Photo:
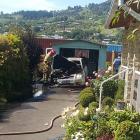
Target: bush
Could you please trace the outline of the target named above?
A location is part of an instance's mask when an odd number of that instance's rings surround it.
[[[88,91],[89,92],[83,92],[83,90],[80,94],[80,104],[84,107],[88,107],[89,103],[90,103],[94,101],[95,101],[95,97],[93,93]]]
[[[65,140],[71,140],[71,136],[74,135],[75,135],[75,133],[79,131],[80,123],[79,119],[76,117],[71,117],[67,119],[64,126],[66,130],[65,136]]]
[[[117,91],[118,87],[118,85],[116,81],[114,80],[109,80],[109,81],[103,84],[103,96],[106,97],[106,96],[110,97],[114,99],[116,91]]]
[[[97,139],[100,140],[98,139],[103,138],[107,136],[112,138],[112,131],[110,127],[107,122],[107,120],[103,118],[99,118],[98,120],[98,124],[97,128],[98,126],[97,133]]]
[[[84,94],[85,92],[88,93],[86,92],[94,93],[94,92],[93,88],[89,87],[85,88],[80,92],[80,94]]]
[[[96,102],[91,102],[89,105],[89,112],[92,117],[94,114],[96,114],[96,108],[98,107],[98,103]]]
[[[124,96],[124,89],[125,81],[123,80],[118,80],[118,87],[115,98],[117,100],[121,99],[119,100],[123,100]]]
[[[78,116],[79,120],[83,121],[87,121],[92,120],[90,118],[89,109],[87,108],[80,107],[80,110]]]
[[[110,119],[115,121],[119,123],[126,120],[130,120],[131,118],[131,113],[127,111],[120,111],[118,112],[112,112],[110,115]]]
[[[125,121],[124,121],[119,124],[115,133],[115,140],[138,140],[139,138],[138,139],[139,135],[139,129],[138,125],[131,121],[127,120]]]
[[[113,107],[114,101],[111,97],[105,97],[102,102],[103,106],[105,107],[107,104],[111,109],[112,105]]]
[[[0,38],[0,80],[1,78],[0,85],[0,97],[5,98],[6,100],[11,102],[12,101],[25,99],[25,97],[30,96],[32,93],[31,81],[31,77],[29,71],[29,61],[24,45],[22,41],[18,36],[12,34],[8,34],[6,35],[1,35]]]
[[[118,84],[116,80],[111,80],[107,81],[107,82],[103,84],[103,89],[102,98],[106,97],[106,96],[110,97],[114,99],[114,98],[116,94],[116,92],[118,88]],[[94,90],[96,98],[97,101],[99,98],[100,92],[100,88],[101,82],[107,78],[108,77],[102,77],[102,79],[98,80],[93,80],[91,85]]]
[[[92,102],[89,104],[89,108],[97,108],[98,107],[98,103],[96,102]]]

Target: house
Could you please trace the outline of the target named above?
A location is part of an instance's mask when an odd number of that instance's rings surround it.
[[[88,67],[89,73],[90,76],[93,72],[94,71],[98,71],[100,69],[105,69],[106,67],[106,54],[107,46],[105,45],[91,42],[82,40],[70,40],[58,39],[40,38],[36,38],[36,42],[42,47],[45,53],[47,49],[53,48],[56,52],[56,53],[61,55],[65,57],[82,57],[86,58],[87,61],[86,62]]]
[[[107,20],[105,24],[106,28],[112,29],[113,28],[121,28],[124,30],[123,35],[123,46],[124,46],[122,50],[122,68],[132,68],[132,72],[131,74],[127,71],[125,74],[125,82],[126,80],[125,87],[125,93],[124,97],[125,101],[128,101],[132,107],[133,106],[136,110],[136,111],[140,112],[140,5],[135,1],[134,3],[134,0],[112,0],[111,6],[109,11]]]

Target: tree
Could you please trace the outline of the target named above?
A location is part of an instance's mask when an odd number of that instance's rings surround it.
[[[8,35],[1,35],[0,38],[0,97],[4,98],[8,101],[22,100],[32,95],[30,79],[29,70],[29,66],[28,68],[29,63],[27,55],[26,50],[21,39],[16,35],[10,34],[6,34]]]
[[[9,28],[9,31],[14,34],[17,34],[23,42],[24,45],[26,49],[29,60],[29,66],[31,77],[33,76],[33,72],[34,72],[36,68],[38,63],[39,63],[40,59],[40,55],[42,54],[42,49],[36,44],[35,39],[35,35],[31,27],[32,26],[27,25],[21,26],[23,27],[19,26],[15,25],[16,26],[11,25],[13,26]]]

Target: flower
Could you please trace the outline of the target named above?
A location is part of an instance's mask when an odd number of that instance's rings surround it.
[[[77,116],[79,112],[79,110],[77,110],[71,114],[72,117]]]
[[[85,85],[88,86],[89,86],[89,82],[86,82]]]
[[[108,71],[111,71],[112,69],[112,67],[110,65],[108,68]]]
[[[109,70],[105,71],[106,74],[110,73],[109,72]]]
[[[72,139],[75,140],[80,140],[78,139],[83,140],[84,140],[83,135],[81,132],[78,132],[74,135],[76,136]]]
[[[97,71],[93,71],[93,74],[97,73],[95,72]]]
[[[72,124],[72,122],[70,122],[69,121],[68,126],[71,126]]]
[[[95,76],[99,75],[97,74],[99,73],[95,73]]]
[[[84,115],[87,115],[88,113],[88,107],[86,107],[84,113]]]

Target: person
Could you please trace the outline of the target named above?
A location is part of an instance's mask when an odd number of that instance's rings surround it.
[[[117,59],[116,57],[113,63],[113,66],[115,73],[118,73],[120,65],[121,65],[121,54],[118,54],[118,55]]]

